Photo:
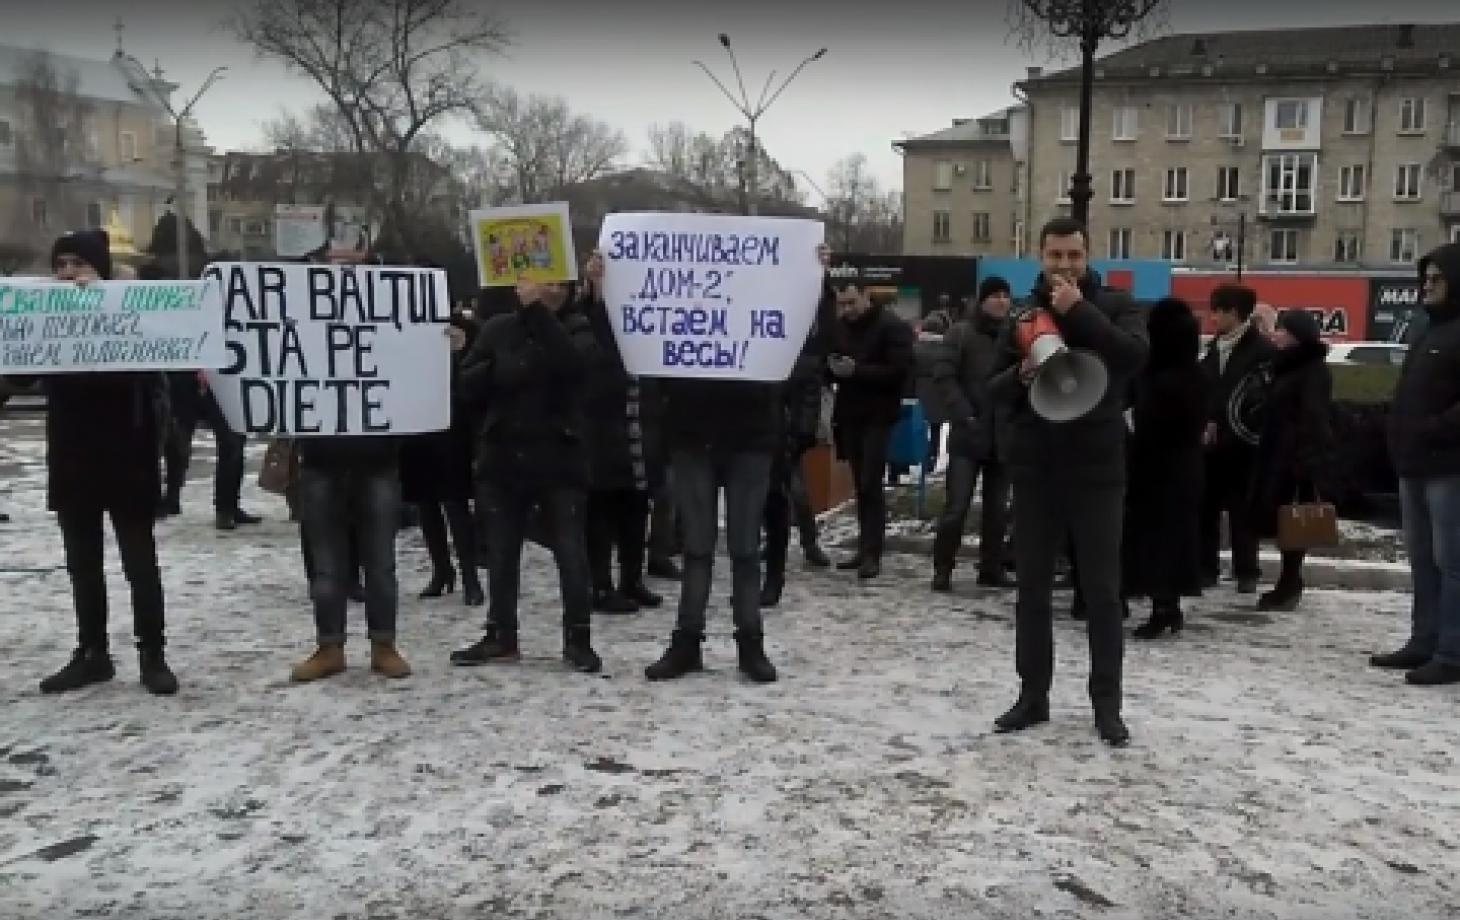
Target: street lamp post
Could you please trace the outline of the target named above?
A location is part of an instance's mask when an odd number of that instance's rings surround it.
[[[1096,53],[1101,43],[1108,39],[1122,39],[1128,36],[1135,25],[1151,13],[1164,0],[1022,0],[1027,14],[1045,23],[1056,38],[1078,39],[1081,53],[1081,86],[1076,170],[1070,191],[1073,217],[1088,227],[1090,202],[1093,197],[1093,182],[1090,172],[1090,147]]]
[[[749,130],[749,148],[745,167],[742,171],[742,187],[748,186],[748,194],[742,193],[742,210],[749,215],[758,214],[758,168],[757,145],[759,120],[807,65],[824,57],[828,49],[822,48],[802,61],[772,93],[771,88],[776,76],[774,69],[769,75],[760,97],[753,106],[750,101],[739,66],[728,35],[723,33],[717,37],[730,58],[740,94],[738,99],[703,62],[695,59],[694,64],[704,71],[747,121]]]
[[[177,278],[186,278],[188,274],[188,238],[187,207],[188,197],[186,152],[183,135],[183,122],[190,116],[195,105],[223,74],[228,70],[228,66],[220,66],[213,69],[198,90],[181,110],[175,110],[169,99],[160,92],[156,94],[163,107],[174,120],[175,128],[174,166],[176,170],[174,198],[177,268]],[[143,78],[148,78],[148,72],[133,56],[126,55],[127,60],[140,71]],[[158,74],[160,80],[161,73],[160,68]]]

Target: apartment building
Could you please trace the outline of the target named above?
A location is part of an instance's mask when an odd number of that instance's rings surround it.
[[[1161,258],[1205,268],[1233,263],[1240,235],[1244,260],[1252,268],[1394,269],[1413,265],[1416,256],[1445,240],[1460,239],[1460,24],[1343,27],[1175,35],[1156,39],[1113,53],[1097,62],[1090,162],[1095,194],[1089,210],[1094,254],[1114,258]],[[1029,136],[1024,224],[1032,227],[1068,209],[1078,130],[1079,71],[1043,74],[1033,68],[1018,86],[1027,101]],[[914,191],[915,169],[908,165],[909,241],[922,247],[930,242],[912,235],[938,219],[912,212],[913,204],[949,192]]]
[[[149,74],[119,48],[110,59],[93,60],[0,44],[0,245],[6,248],[10,270],[41,267],[54,237],[71,228],[106,225],[114,214],[139,245],[147,245],[158,217],[169,209],[176,186],[175,156],[177,131],[163,103],[176,88],[158,69]],[[206,204],[201,193],[206,172],[204,139],[194,124],[183,122],[183,141],[190,186],[198,192],[190,197],[191,218],[201,230],[206,226]]]
[[[904,139],[892,145],[903,157],[905,213],[903,253],[911,255],[972,256],[1021,254],[1028,212],[1024,199],[1025,155],[1028,139],[1027,112],[1021,107],[1012,107],[979,119],[956,119],[950,128],[924,136]]]

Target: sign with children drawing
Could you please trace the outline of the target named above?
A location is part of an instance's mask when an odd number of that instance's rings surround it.
[[[564,202],[485,209],[471,212],[470,220],[480,282],[483,287],[511,286],[524,279],[541,283],[572,281],[577,279],[577,261],[572,239],[568,205]]]

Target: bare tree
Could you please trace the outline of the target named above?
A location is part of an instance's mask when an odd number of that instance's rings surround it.
[[[349,124],[331,104],[320,104],[300,115],[289,111],[281,111],[278,117],[264,124],[265,142],[273,149],[279,151],[348,152],[354,151],[354,143]]]
[[[472,113],[486,88],[475,62],[482,55],[500,53],[511,39],[503,21],[466,0],[251,0],[232,22],[235,33],[263,56],[275,58],[311,79],[327,96],[353,152],[379,155],[386,162],[386,181],[377,194],[389,225],[404,234],[411,223],[406,198],[412,155],[422,134],[440,119]],[[397,241],[409,248],[409,238]]]
[[[829,242],[835,249],[852,252],[885,253],[900,251],[902,244],[902,211],[901,196],[896,192],[884,192],[876,177],[868,172],[866,156],[855,153],[837,162],[829,172],[826,199],[827,222],[830,233]]]
[[[698,194],[706,204],[722,204],[727,196],[738,193],[743,200],[751,194],[745,154],[749,147],[749,132],[745,127],[737,126],[720,138],[691,130],[681,122],[672,122],[667,125],[652,125],[648,132],[648,149],[646,158],[648,165],[683,183]],[[763,144],[757,142],[755,149],[758,165],[754,172],[758,188],[755,192],[757,199],[764,202],[799,204],[805,200],[793,176],[766,152]]]
[[[563,98],[537,95],[523,96],[509,88],[500,88],[487,95],[478,120],[479,126],[496,140],[495,152],[512,177],[516,199],[523,202],[547,200],[561,196],[566,188],[598,177],[613,169],[629,148],[622,133],[587,115],[573,113]]]

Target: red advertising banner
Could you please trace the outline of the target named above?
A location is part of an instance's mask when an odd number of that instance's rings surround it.
[[[1268,303],[1279,310],[1302,309],[1315,315],[1326,340],[1334,342],[1365,341],[1367,334],[1371,282],[1365,277],[1353,276],[1285,274],[1244,274],[1241,284],[1253,288],[1260,302]],[[1234,275],[1227,273],[1175,273],[1171,281],[1171,295],[1186,300],[1202,321],[1204,335],[1215,332],[1209,314],[1210,291],[1223,284],[1236,283]]]

